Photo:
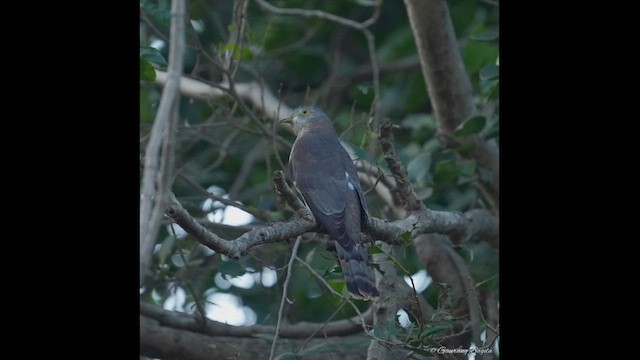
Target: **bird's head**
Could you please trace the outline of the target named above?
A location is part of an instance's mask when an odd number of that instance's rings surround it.
[[[333,126],[327,115],[319,108],[312,106],[300,106],[293,110],[290,116],[279,121],[282,123],[287,123],[291,124],[296,135],[297,135],[301,132],[317,126],[324,126],[328,125],[333,130]]]

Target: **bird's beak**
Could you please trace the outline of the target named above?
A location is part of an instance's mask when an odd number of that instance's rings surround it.
[[[279,119],[279,123],[285,123],[292,124],[292,118],[291,116],[280,120]]]

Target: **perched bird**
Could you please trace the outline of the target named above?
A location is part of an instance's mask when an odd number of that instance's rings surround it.
[[[341,144],[331,121],[323,111],[314,106],[302,106],[295,109],[290,117],[279,121],[291,124],[297,137],[292,147],[289,159],[289,169],[295,185],[301,194],[317,220],[332,237],[348,290],[354,297],[366,300],[374,300],[379,297],[373,270],[369,264],[368,254],[363,233],[369,231],[369,216],[365,197],[360,185],[355,167],[350,157]]]

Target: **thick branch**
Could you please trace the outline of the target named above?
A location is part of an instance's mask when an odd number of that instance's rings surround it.
[[[176,202],[166,210],[166,215],[172,218],[187,232],[204,245],[215,251],[226,255],[234,259],[238,259],[254,246],[267,243],[281,241],[301,235],[316,228],[315,222],[304,218],[297,217],[290,221],[285,223],[276,223],[270,226],[258,228],[250,231],[231,241],[224,239],[209,231],[190,216],[188,213],[179,203]]]
[[[157,306],[145,303],[140,303],[140,314],[157,321],[160,325],[169,327],[179,330],[186,330],[211,336],[244,337],[250,337],[258,335],[275,335],[275,327],[264,325],[242,326],[233,326],[207,319],[203,320],[201,316],[165,310]],[[304,339],[312,336],[317,337],[346,336],[363,332],[360,316],[356,314],[353,318],[333,321],[326,324],[304,322],[282,325],[279,331],[279,338]],[[371,308],[363,313],[365,324],[371,324],[373,316]]]
[[[469,225],[468,234],[472,234],[475,238],[484,240],[494,247],[499,248],[499,227],[498,218],[487,211],[480,209],[475,209],[467,212],[465,215],[469,220]],[[470,238],[456,239],[451,237],[451,241],[455,244]]]
[[[179,202],[175,201],[166,211],[166,215],[172,218],[188,233],[201,243],[215,251],[237,259],[254,246],[272,242],[283,241],[311,231],[322,231],[316,224],[315,219],[309,210],[295,195],[290,187],[284,183],[283,176],[279,170],[273,178],[278,193],[296,208],[296,216],[291,221],[258,228],[250,231],[233,240],[224,239],[209,231],[188,214]],[[436,233],[466,238],[476,235],[470,231],[489,233],[498,231],[485,229],[478,226],[473,226],[476,217],[489,217],[494,216],[478,209],[467,214],[427,210],[421,212],[413,213],[404,219],[391,222],[373,217],[370,220],[372,227],[371,232],[375,239],[391,243],[400,243],[404,234],[409,232],[413,236],[423,233]],[[497,227],[497,222],[484,221],[478,223]]]
[[[466,142],[474,144],[474,149],[465,157],[477,159],[479,172],[482,167],[491,172],[491,179],[487,179],[478,173],[480,187],[494,209],[498,210],[499,202],[499,176],[497,148],[494,143],[488,144],[476,135],[470,137],[464,142],[454,136],[454,131],[461,123],[472,115],[474,111],[472,88],[471,83],[462,61],[446,0],[405,0],[408,16],[411,24],[419,55],[423,74],[438,122],[438,131],[441,142],[447,147],[456,147]]]
[[[168,202],[168,198],[173,158],[173,142],[178,113],[178,90],[183,64],[183,57],[185,45],[184,34],[185,4],[183,0],[173,0],[171,11],[171,38],[169,54],[168,72],[166,78],[166,85],[163,91],[145,155],[144,171],[140,205],[140,267],[139,280],[142,285],[151,257],[162,217],[162,211]]]
[[[257,82],[250,82],[248,83],[234,83],[234,87],[237,94],[242,98],[248,100],[254,107],[262,109],[265,115],[275,120],[284,118],[290,115],[293,110],[288,106],[280,102],[278,98],[274,96],[272,92]],[[180,91],[183,95],[197,99],[206,100],[214,99],[229,95],[230,88],[224,84],[216,84],[217,88],[203,82],[186,77],[182,77],[180,83]],[[156,69],[156,83],[160,85],[166,85],[168,77],[167,73]]]
[[[271,342],[268,337],[255,337],[251,336],[243,337],[211,336],[161,325],[158,321],[140,314],[140,354],[145,356],[161,358],[167,360],[175,359],[186,360],[225,360],[229,359],[246,360],[267,359]],[[307,341],[301,340],[291,340],[278,346],[276,350],[276,354],[292,353],[305,342],[305,350],[301,354],[307,360],[324,360],[329,354],[333,357],[348,360],[364,360],[368,341],[363,334],[362,341],[357,341],[358,337],[349,337],[350,341],[346,343],[344,337],[313,338]]]
[[[412,28],[422,67],[423,74],[439,124],[439,130],[448,138],[452,137],[452,131],[466,119],[474,111],[471,82],[467,74],[461,57],[453,27],[447,1],[443,0],[405,0],[408,15]]]

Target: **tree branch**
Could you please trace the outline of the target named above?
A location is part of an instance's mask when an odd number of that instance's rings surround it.
[[[142,286],[159,230],[163,210],[168,202],[168,198],[173,161],[173,144],[175,136],[175,126],[178,116],[178,91],[183,65],[183,58],[185,46],[184,37],[185,4],[183,0],[173,0],[171,11],[171,37],[166,85],[163,91],[147,148],[145,154],[143,182],[141,193],[140,208],[140,266],[139,281]]]
[[[384,277],[376,271],[376,285],[380,293],[380,297],[374,304],[374,313],[373,326],[377,329],[388,329],[389,326],[395,326],[396,322],[396,313],[401,307],[400,303],[406,301],[406,299],[402,299],[397,292],[396,286],[399,277],[394,262],[386,256],[393,252],[392,247],[388,244],[379,244],[384,252],[373,255],[373,262],[379,265],[381,271],[384,272]],[[394,354],[393,348],[389,347],[379,341],[372,340],[369,345],[367,356],[368,359],[392,359]],[[387,337],[383,334],[378,334],[376,329],[376,337]]]
[[[447,313],[470,325],[470,329],[456,328],[449,331],[450,335],[456,334],[456,336],[449,336],[442,340],[442,344],[449,348],[468,348],[472,340],[479,347],[481,347],[480,334],[480,325],[482,314],[469,272],[463,259],[435,235],[424,234],[414,239],[414,245],[420,261],[425,267],[435,283],[444,284],[450,289],[439,305],[439,311]]]
[[[338,292],[330,285],[328,283],[324,278],[313,269],[309,264],[298,257],[295,257],[297,261],[307,268],[308,271],[317,278],[319,282],[323,284],[325,288],[335,296],[342,299],[352,307],[359,317],[361,326],[363,331],[368,334],[368,330],[364,320],[364,316],[353,302],[349,296],[345,296]]]
[[[277,341],[281,327],[282,323],[283,314],[285,303],[287,299],[288,285],[290,281],[292,272],[293,263],[297,255],[298,249],[301,242],[301,236],[298,236],[296,239],[287,268],[287,275],[285,281],[283,285],[283,289],[281,301],[278,313],[276,328],[270,352],[269,359],[272,360],[275,352]]]
[[[393,191],[397,193],[403,201],[407,213],[411,213],[419,211],[426,210],[425,205],[418,198],[407,179],[407,171],[403,164],[399,161],[395,151],[392,132],[393,125],[389,119],[385,119],[380,123],[379,140],[384,156],[390,170],[394,176],[396,185]]]
[[[467,143],[473,144],[473,150],[463,156],[477,160],[479,186],[493,209],[498,210],[499,206],[499,176],[497,146],[493,143],[489,144],[476,135],[471,136],[463,141],[455,137],[454,130],[474,113],[474,107],[471,83],[462,61],[451,19],[447,2],[443,0],[404,0],[420,58],[421,67],[431,100],[438,122],[438,136],[445,147],[452,148]],[[490,172],[490,179],[480,174],[482,167]]]
[[[379,16],[379,6],[375,7],[374,12],[370,18],[361,23],[329,13],[319,10],[311,9],[283,8],[277,7],[263,0],[256,0],[259,6],[265,10],[278,15],[290,15],[306,17],[314,17],[329,20],[344,26],[350,27],[356,30],[363,30],[375,23]]]
[[[319,232],[323,231],[316,224],[315,219],[307,206],[300,201],[290,187],[284,182],[282,172],[278,171],[274,177],[274,181],[278,194],[284,198],[296,210],[296,216],[288,222],[279,222],[272,225],[255,229],[245,233],[234,240],[224,239],[209,231],[192,218],[177,200],[166,209],[166,215],[174,219],[182,228],[199,242],[217,252],[238,259],[254,246],[272,242],[283,241],[311,231]],[[412,214],[404,219],[391,222],[373,217],[370,218],[372,235],[377,239],[390,243],[402,243],[402,234],[409,233],[413,236],[424,233],[436,233],[466,238],[476,235],[470,231],[486,233],[498,232],[495,230],[488,230],[480,227],[480,223],[489,226],[497,226],[497,221],[478,221],[478,226],[471,226],[477,217],[489,217],[494,216],[481,210],[472,211],[465,214],[424,209],[424,211]]]
[[[269,354],[270,340],[260,336],[235,337],[227,336],[211,336],[195,332],[164,326],[158,321],[140,314],[140,355],[165,359],[194,360],[225,360],[229,359],[248,360],[266,359],[265,354]],[[364,360],[368,339],[364,335],[359,337],[349,337],[351,341],[345,342],[345,337],[329,337],[309,339],[306,343],[308,350],[301,351],[299,355],[303,355],[305,360],[323,360],[328,356],[348,360]],[[293,356],[292,348],[299,348],[305,340],[290,340],[277,346],[278,353],[287,353]]]
[[[234,83],[236,93],[242,98],[247,100],[254,106],[262,110],[267,117],[277,120],[288,116],[292,113],[292,108],[282,103],[269,89],[262,86],[257,82],[251,82],[247,83]],[[216,84],[216,87],[194,79],[182,76],[179,89],[181,93],[186,96],[202,100],[207,100],[219,98],[228,95],[230,91],[229,86],[222,84]],[[160,85],[166,85],[168,77],[167,73],[156,69],[156,78],[155,82]]]
[[[180,330],[185,330],[211,336],[244,337],[253,337],[266,334],[265,339],[275,334],[277,327],[265,325],[234,326],[207,319],[203,321],[201,316],[165,310],[158,306],[140,302],[140,314],[157,321],[161,325]],[[326,324],[307,322],[301,322],[281,325],[279,332],[279,338],[296,339],[305,339],[309,337],[321,337],[344,336],[361,333],[363,319],[366,324],[371,324],[373,316],[372,309],[362,312],[362,318],[358,315],[345,319],[333,321]]]
[[[284,200],[294,211],[299,212],[303,212],[307,211],[306,218],[313,219],[313,217],[305,204],[297,197],[295,193],[287,183],[283,171],[276,171],[273,178],[273,182],[275,189],[276,193],[278,197]]]
[[[451,348],[455,348],[459,346],[468,347],[471,339],[480,347],[480,327],[482,316],[482,312],[469,271],[460,256],[434,236],[427,235],[433,231],[423,231],[429,221],[423,217],[430,215],[434,216],[434,212],[426,208],[418,198],[406,178],[407,171],[403,164],[399,161],[395,152],[392,134],[392,124],[386,119],[381,123],[380,134],[380,143],[389,168],[396,178],[396,185],[394,189],[404,201],[405,208],[410,215],[403,222],[417,215],[420,224],[417,236],[412,236],[417,253],[425,267],[436,283],[447,283],[451,288],[451,302],[463,302],[467,306],[458,306],[450,310],[456,317],[469,318],[471,334],[465,333],[465,329],[455,329],[452,333],[458,334],[447,339],[445,343]],[[487,210],[473,209],[464,214],[455,214],[464,218],[468,221],[466,227],[462,228],[455,225],[458,221],[464,222],[464,220],[455,220],[451,223],[444,222],[437,227],[449,230],[435,232],[448,236],[453,244],[459,244],[474,236],[486,240],[494,246],[498,245],[498,219]],[[481,355],[477,354],[479,360]]]

